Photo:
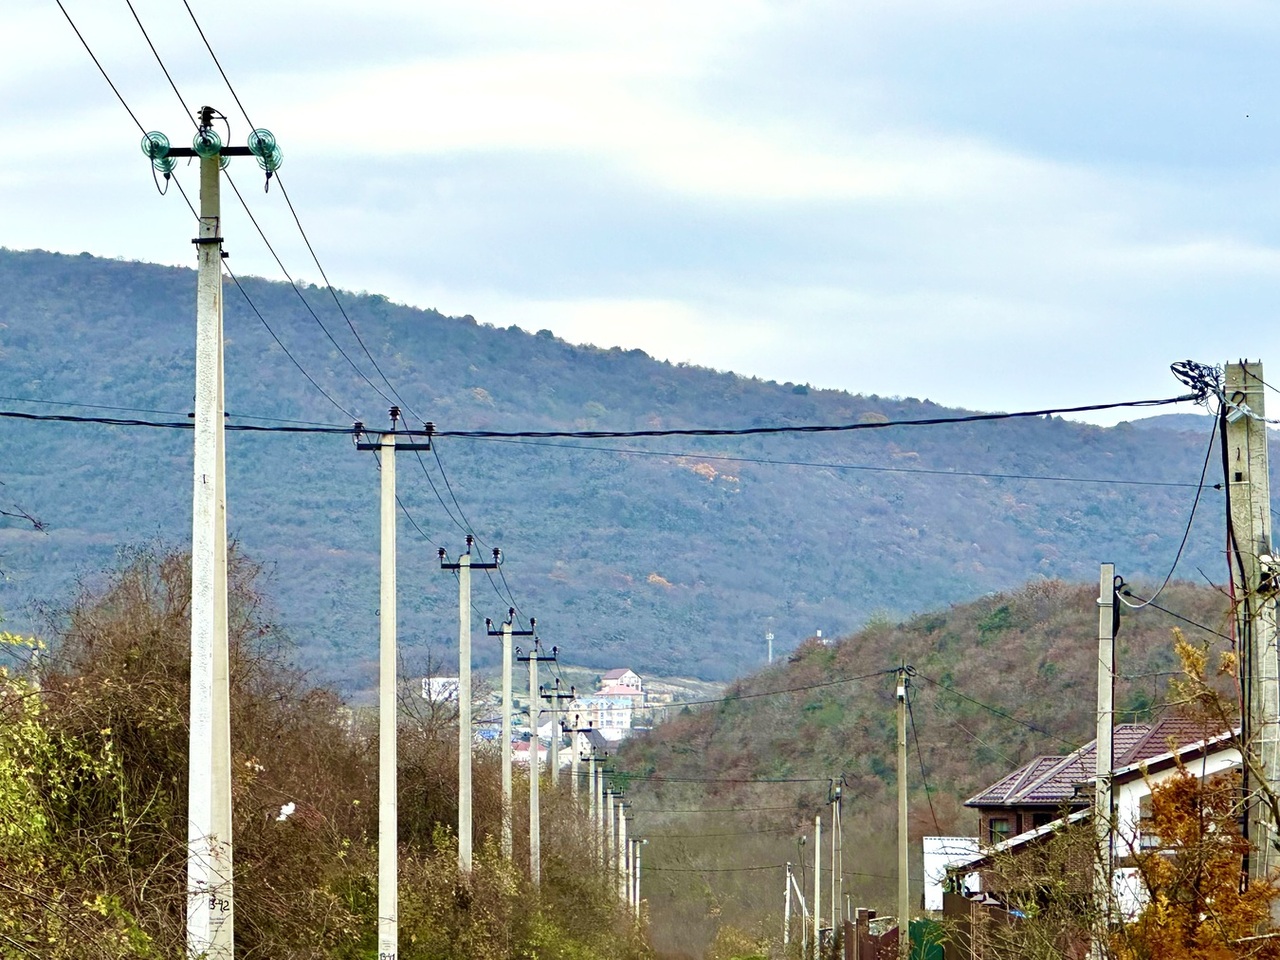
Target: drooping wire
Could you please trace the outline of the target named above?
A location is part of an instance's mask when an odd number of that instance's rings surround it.
[[[506,438],[490,438],[468,437],[462,439],[547,447],[570,450],[611,453],[629,455],[782,466],[791,466],[853,471],[1009,480],[1018,480],[1130,486],[1194,488],[1198,484],[1188,481],[1169,481],[1139,480],[1128,478],[1103,478],[972,471],[950,469],[920,468],[868,464],[852,464],[824,461],[806,461],[771,458],[723,455],[686,451],[662,451]],[[1221,484],[1212,484],[1212,489],[1221,489]]]
[[[1189,513],[1184,532],[1169,571],[1161,585],[1151,599],[1137,604],[1130,602],[1122,591],[1117,595],[1121,602],[1133,609],[1139,609],[1157,599],[1171,582],[1189,538],[1197,510],[1205,484],[1205,480],[1218,432],[1218,425],[1215,418],[1205,453],[1200,477]]]
[[[914,740],[923,784],[930,811],[935,827],[936,835],[942,834],[933,802],[931,789],[928,782],[917,728],[915,724],[912,703],[913,698],[909,695],[911,686],[907,685],[906,705],[912,734]]]
[[[467,524],[455,517],[452,511],[440,493],[429,471],[420,451],[414,450],[415,454],[425,477],[433,493],[448,517],[461,532],[474,535]],[[433,449],[436,444],[432,443]]]
[[[669,707],[711,704],[722,704],[727,702],[788,694],[865,680],[896,672],[896,668],[889,668],[869,673],[774,690],[750,693],[728,694],[718,698],[681,701],[671,703]]]
[[[1224,640],[1232,642],[1234,638],[1230,636],[1160,605],[1154,602],[1154,598],[1147,600],[1136,598],[1140,602],[1140,606],[1144,607],[1149,606],[1166,614],[1174,619]],[[1133,596],[1131,592],[1127,592],[1126,596]],[[1174,674],[1181,674],[1177,670]],[[1128,590],[1127,585],[1124,590]]]
[[[101,63],[85,39],[83,35],[63,5],[62,0],[55,0],[59,8],[104,79],[142,134],[147,134],[146,128],[141,123],[103,67]]]
[[[383,391],[366,375],[337,341],[312,307],[285,266],[230,175],[224,171],[224,177],[231,186],[240,204],[274,260],[308,313],[356,374],[389,405],[396,405],[395,400]]]
[[[1036,724],[1023,720],[995,707],[963,693],[951,686],[917,672],[918,678],[927,682],[944,691],[973,704],[997,716],[1024,727],[1034,732],[1071,746],[1073,750],[1078,749],[1079,745],[1057,735]]]
[[[0,401],[9,401],[32,404],[110,410],[125,412],[146,413],[176,417],[183,416],[184,412],[147,408],[140,408],[116,405],[100,404],[82,401],[64,401],[25,397],[8,397],[0,396]],[[338,425],[315,421],[308,421],[289,418],[270,417],[229,412],[228,416],[233,418],[266,422],[298,424],[312,426],[334,427]]]
[[[1093,412],[1112,409],[1156,407],[1200,400],[1196,394],[1168,398],[1117,402],[1017,412],[974,414],[957,417],[943,417],[836,424],[798,425],[740,428],[691,428],[630,431],[438,431],[436,436],[481,439],[527,438],[542,439],[554,438],[593,439],[687,436],[697,437],[770,435],[775,434],[857,432],[907,426],[933,426],[1045,417],[1070,413]]]
[[[252,311],[259,320],[275,342],[299,371],[315,389],[350,420],[354,421],[359,419],[340,403],[313,378],[284,344],[275,332],[254,303],[236,275],[224,261],[223,268],[231,278]]]
[[[433,442],[431,448],[438,469],[447,491],[461,521],[454,519],[455,524],[472,536],[481,547],[490,547],[477,532],[466,515],[453,489],[439,453],[438,444]],[[498,587],[490,570],[485,571],[487,578],[500,600],[517,610],[517,621],[523,630],[523,615],[500,565],[498,570],[506,592]],[[439,500],[439,494],[423,462],[423,470]],[[453,514],[441,499],[442,504],[453,520]]]
[[[281,175],[277,170],[274,176],[292,217],[329,294],[361,349],[400,407],[415,419],[422,419],[401,396],[375,359],[357,330],[336,293],[290,198]],[[236,91],[190,5],[187,0],[183,0],[187,11],[218,71],[250,128],[255,127],[241,99]],[[383,395],[389,404],[392,398]]]
[[[169,71],[142,23],[133,5],[131,0],[126,0],[126,4],[153,55],[182,106],[184,113],[198,129],[199,124],[194,115],[189,109]]]

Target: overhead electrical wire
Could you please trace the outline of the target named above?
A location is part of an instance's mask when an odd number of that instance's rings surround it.
[[[865,680],[895,672],[897,668],[888,668],[869,673],[773,690],[738,694],[727,694],[719,698],[679,701],[664,706],[668,709],[693,705],[718,704],[734,701],[794,693]]]
[[[277,170],[275,178],[292,217],[317,269],[320,273],[327,290],[359,346],[391,393],[398,405],[415,419],[421,419],[397,391],[371,353],[354,325],[337,295],[289,196],[281,175]],[[184,5],[204,45],[223,80],[250,128],[255,126],[189,3],[184,0]]]
[[[1071,746],[1073,750],[1078,749],[1079,745],[1057,735],[1036,724],[1021,719],[959,691],[952,686],[940,682],[918,672],[915,676],[946,692],[975,705],[997,716],[1024,727],[1042,735]]]
[[[810,461],[757,457],[735,456],[688,451],[661,451],[579,444],[558,443],[504,438],[472,438],[459,439],[479,439],[530,446],[539,446],[569,450],[722,462],[815,468],[849,471],[930,475],[1008,480],[1022,480],[1130,486],[1193,488],[1199,486],[1193,481],[1159,481],[1112,477],[1075,477],[1071,476],[990,472],[935,468],[923,468],[869,464],[854,464],[825,461]],[[1212,489],[1221,489],[1221,484],[1213,484]]]
[[[437,436],[479,439],[534,438],[539,439],[555,438],[594,439],[686,436],[693,437],[744,436],[801,433],[832,433],[887,429],[902,426],[931,426],[1043,417],[1071,413],[1091,412],[1122,408],[1165,406],[1198,400],[1194,393],[1176,397],[1151,400],[1128,401],[1005,413],[974,414],[955,417],[943,417],[856,423],[737,428],[680,428],[631,431],[491,431],[487,430],[455,431],[437,431]]]
[[[224,170],[224,175],[253,226],[276,263],[307,312],[355,373],[386,403],[391,406],[397,405],[395,400],[375,384],[355,362],[333,335],[315,311],[284,264],[229,173]]]
[[[698,808],[646,808],[633,807],[633,813],[638,816],[642,814],[700,814],[723,813],[748,813],[782,811],[789,811],[798,812],[795,805],[786,805],[784,806],[743,807]]]
[[[1234,639],[1229,635],[1187,617],[1160,605],[1151,600],[1142,601],[1141,598],[1137,598],[1140,602],[1142,607],[1149,606],[1166,614],[1174,619],[1230,642]],[[1130,591],[1129,596],[1133,596]]]
[[[61,11],[100,73],[141,133],[145,135],[147,132],[114,83],[89,45],[81,32],[60,0],[55,0]]]
[[[1217,437],[1218,425],[1215,418],[1209,438],[1199,480],[1182,537],[1169,571],[1164,580],[1151,599],[1136,604],[1129,601],[1122,592],[1117,594],[1120,602],[1134,609],[1139,609],[1149,604],[1159,597],[1170,583],[1187,544],[1204,487],[1208,468]]]
[[[906,700],[907,711],[920,768],[922,782],[937,835],[941,835],[942,832],[933,803],[932,792],[929,786],[918,733],[914,719],[912,704],[912,698],[908,695]],[[910,692],[909,686],[906,692]]]
[[[320,394],[348,418],[354,422],[358,418],[339,402],[315,380],[290,351],[268,323],[241,283],[236,275],[224,261],[223,268],[231,278],[252,311],[259,320],[275,342],[304,377]]]
[[[675,840],[744,837],[762,835],[770,835],[796,832],[794,827],[788,826],[775,828],[764,828],[748,831],[740,831],[709,833],[678,833],[674,834],[645,832],[644,836],[649,839],[671,839]]]
[[[306,309],[337,350],[347,361],[355,372],[377,393],[390,405],[395,405],[395,400],[386,394],[371,380],[364,373],[346,352],[330,332],[308,302],[290,273],[285,267],[283,263],[254,214],[250,209],[229,171],[223,170],[223,176],[231,187],[246,214],[281,271]],[[134,19],[148,46],[183,108],[184,112],[199,130],[199,123],[191,111],[173,79],[163,59],[152,41],[136,11],[133,7],[131,0],[125,0]],[[361,346],[365,347],[357,333],[356,337]],[[297,361],[290,354],[290,358],[297,366]],[[273,338],[280,342],[272,331]],[[308,374],[308,381],[312,379]],[[195,15],[192,13],[193,21]],[[201,31],[202,39],[204,33]],[[352,329],[354,334],[354,326]]]

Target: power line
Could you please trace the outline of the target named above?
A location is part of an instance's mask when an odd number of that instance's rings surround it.
[[[42,422],[70,423],[128,427],[185,430],[194,430],[194,423],[190,421],[165,422],[137,419],[63,414],[38,414],[16,411],[0,410],[0,418]],[[293,425],[267,426],[247,424],[227,424],[224,428],[228,431],[268,433],[284,433],[353,436],[356,432],[354,427]]]
[[[919,468],[870,464],[854,464],[833,462],[722,455],[685,451],[661,451],[592,445],[545,442],[507,438],[471,438],[460,439],[481,439],[530,446],[539,446],[571,450],[724,462],[830,469],[834,470],[1009,480],[1021,480],[1128,486],[1193,488],[1199,485],[1189,481],[1162,481],[1107,477],[1076,477],[1072,476],[990,472],[934,468]],[[1221,484],[1212,484],[1212,489],[1221,489]]]
[[[727,694],[719,698],[698,700],[676,701],[668,705],[664,705],[666,709],[691,705],[713,704],[800,692],[869,679],[895,672],[896,668],[891,668],[855,676],[836,678],[836,679],[774,690],[739,694]]]
[[[785,868],[785,864],[713,868],[706,868],[692,867],[688,868],[670,867],[646,867],[645,872],[674,873],[697,873],[701,874],[714,873],[729,873],[774,870],[780,870]]]
[[[750,831],[740,831],[709,833],[696,833],[690,834],[682,833],[672,834],[647,832],[643,835],[648,839],[672,839],[676,840],[691,839],[701,839],[739,837],[762,835],[770,835],[795,832],[795,827],[781,827],[779,828],[767,828]]]
[[[941,835],[941,830],[932,798],[932,794],[928,782],[918,732],[914,720],[912,705],[912,698],[907,697],[906,702],[910,724],[920,768],[922,782],[928,802],[936,833]]]
[[[377,362],[361,337],[338,297],[290,198],[282,178],[277,170],[275,177],[290,213],[331,297],[359,346],[400,406],[408,413],[419,419],[410,406],[399,394]],[[184,5],[218,71],[250,128],[255,126],[215,52],[189,3],[184,0]],[[380,390],[370,382],[370,386],[381,394]],[[382,394],[389,404],[392,400]]]
[[[853,432],[907,426],[924,426],[969,423],[1050,416],[1071,413],[1090,412],[1122,408],[1163,406],[1198,400],[1198,395],[1188,394],[1170,398],[1118,402],[1007,413],[990,413],[948,417],[825,425],[803,425],[771,427],[662,429],[637,431],[439,431],[438,436],[481,439],[529,438],[544,439],[550,438],[595,439],[685,436],[740,436],[803,433]]]
[[[1228,641],[1233,641],[1232,637],[1212,628],[1173,611],[1154,602],[1154,598],[1143,602],[1140,598],[1135,598],[1141,602],[1141,607],[1149,606],[1166,614],[1179,621],[1195,627],[1212,635]],[[1132,591],[1127,591],[1126,595],[1133,596]]]
[[[788,805],[784,806],[742,807],[702,808],[634,808],[635,815],[655,813],[674,814],[747,813],[782,811],[796,811],[795,805]]]
[[[224,175],[253,226],[274,260],[306,310],[328,339],[352,368],[355,373],[389,405],[395,405],[395,401],[378,387],[359,367],[333,336],[302,293],[296,282],[285,266],[230,175],[224,171]]]
[[[1169,571],[1160,587],[1151,599],[1139,604],[1132,604],[1124,597],[1123,593],[1119,594],[1121,602],[1128,606],[1138,609],[1159,597],[1170,583],[1188,541],[1202,492],[1218,429],[1218,424],[1215,418],[1206,450],[1201,473],[1182,538]]]
[[[646,775],[632,774],[621,770],[608,775],[617,780],[657,783],[724,783],[741,784],[830,783],[830,777],[762,778],[707,778],[660,775]]]
[[[967,695],[946,684],[944,684],[925,675],[917,673],[918,678],[992,713],[997,716],[1027,728],[1037,733],[1071,746],[1074,751],[1079,745],[1065,739],[1037,725],[1013,716],[997,708]]]
[[[253,312],[276,343],[294,365],[314,388],[351,421],[359,419],[341,404],[314,379],[288,349],[265,319],[244,288],[239,279],[224,261],[223,268],[231,278]]]
[[[146,129],[140,122],[114,83],[109,76],[60,0],[55,0],[64,16],[104,79],[141,133],[146,134]]]
[[[130,0],[126,0],[126,4],[144,38],[182,107],[184,113],[199,130],[199,124],[194,115],[188,107],[169,71],[148,34]]]
[[[155,59],[165,76],[175,95],[182,106],[184,112],[198,129],[199,125],[178,88],[171,74],[149,35],[134,7],[131,0],[126,0],[126,4]],[[350,418],[355,419],[349,412],[339,404],[325,391],[319,385],[284,346],[253,303],[235,275],[224,262],[223,266],[236,284],[254,312],[275,341],[309,381],[329,400]],[[98,69],[139,129],[145,135],[146,131],[114,84],[61,3],[61,0],[57,0],[60,8]],[[198,214],[193,204],[178,180],[171,175],[172,179],[194,217],[198,218]],[[235,186],[228,174],[227,179],[232,186],[254,225],[266,243],[266,238]],[[302,295],[290,277],[290,282],[301,299]],[[277,262],[283,271],[284,267],[276,257]],[[268,249],[275,255],[269,243],[267,243]],[[302,298],[305,306],[306,301]]]

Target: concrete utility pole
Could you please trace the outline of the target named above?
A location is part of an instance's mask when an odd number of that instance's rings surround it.
[[[630,848],[627,837],[628,827],[626,812],[627,805],[619,795],[618,802],[617,877],[618,895],[620,900],[629,901],[629,892]]]
[[[1093,816],[1097,848],[1095,857],[1094,904],[1096,912],[1093,948],[1093,957],[1099,960],[1106,956],[1110,931],[1114,845],[1113,837],[1114,825],[1112,793],[1112,773],[1114,766],[1114,724],[1115,638],[1117,632],[1119,608],[1117,603],[1114,564],[1104,562],[1100,567],[1099,593],[1097,601],[1099,611],[1098,632],[1098,686],[1097,699],[1095,789]]]
[[[604,843],[606,853],[604,863],[606,871],[617,871],[617,837],[618,833],[617,820],[618,809],[616,802],[620,795],[607,786],[604,795],[605,800],[606,828]]]
[[[842,884],[841,855],[841,806],[842,788],[838,783],[833,786],[831,802],[833,820],[832,827],[831,852],[832,856],[832,874],[830,888],[831,901],[829,914],[832,923],[833,937],[838,927],[838,919],[840,915],[838,892]]]
[[[591,804],[590,817],[593,824],[593,846],[597,862],[603,866],[607,860],[607,854],[605,846],[605,818],[604,805],[605,801],[604,772],[600,766],[601,759],[607,758],[607,752],[601,755],[592,742],[591,749]]]
[[[635,919],[638,923],[642,919],[641,904],[641,857],[642,847],[649,842],[647,838],[638,838],[633,843],[633,902]]]
[[[572,727],[566,727],[566,731],[570,737],[570,758],[571,767],[570,776],[573,787],[572,793],[575,810],[581,808],[580,794],[582,790],[581,771],[580,763],[583,758],[580,743],[580,734],[588,734],[592,728],[590,724],[586,727],[580,727],[580,714],[574,714]]]
[[[513,684],[512,677],[512,638],[516,636],[533,636],[533,629],[516,631],[512,625],[516,610],[512,606],[500,631],[492,630],[492,620],[486,619],[486,628],[489,636],[502,636],[502,669],[501,766],[502,806],[501,849],[504,859],[511,861],[513,854],[512,825],[513,814],[512,761]]]
[[[771,632],[767,632],[765,636],[767,647],[767,663],[771,665],[773,661],[773,646],[774,634]]]
[[[560,679],[556,677],[553,689],[542,691],[542,697],[549,702],[551,718],[551,731],[549,749],[549,763],[551,774],[551,783],[553,788],[558,784],[560,761],[560,743],[562,735],[559,706],[561,701],[576,699],[576,688],[571,687],[568,693],[562,692]]]
[[[899,669],[896,695],[897,703],[898,850],[898,889],[899,957],[904,960],[910,957],[910,919],[908,851],[907,759],[907,743],[906,732],[908,675],[907,668],[903,666]]]
[[[192,570],[188,844],[188,953],[218,960],[234,956],[233,836],[231,820],[225,463],[222,268],[222,237],[220,211],[220,153],[200,149],[200,208],[198,250]],[[203,107],[193,153],[210,142],[213,109]]]
[[[200,158],[199,236],[193,240],[198,254],[195,354],[194,450],[191,578],[191,637],[188,793],[187,954],[213,960],[229,960],[234,954],[233,842],[231,808],[227,594],[224,349],[221,262],[224,256],[220,204],[220,170],[224,158],[254,155],[269,180],[282,161],[271,132],[255,128],[244,147],[224,146],[214,128],[215,108],[202,106],[191,148],[172,148],[162,132],[145,133],[141,147],[156,172],[169,179],[178,159]]]
[[[1233,592],[1237,599],[1236,624],[1238,642],[1247,659],[1244,670],[1246,710],[1243,741],[1265,776],[1267,787],[1274,791],[1280,779],[1280,664],[1277,659],[1276,632],[1276,563],[1272,546],[1265,394],[1262,363],[1243,361],[1226,365],[1224,401],[1225,430],[1224,453],[1231,537],[1229,559]],[[1263,794],[1257,789],[1249,791],[1247,827],[1252,849],[1249,854],[1250,880],[1268,879],[1280,866],[1274,844],[1280,837]],[[1280,903],[1272,903],[1272,918],[1280,922]],[[1246,786],[1251,777],[1246,769]]]
[[[466,551],[455,564],[447,562],[445,548],[439,548],[440,568],[457,572],[459,588],[459,668],[458,691],[459,752],[458,761],[459,797],[458,812],[458,867],[463,874],[470,874],[472,867],[473,824],[472,811],[472,752],[473,746],[471,676],[471,636],[472,618],[471,595],[471,570],[496,570],[502,561],[500,548],[493,548],[493,563],[474,563],[470,554],[475,539],[469,533],[466,537]]]
[[[391,407],[392,431],[368,435],[358,423],[357,450],[379,452],[380,484],[380,529],[379,683],[378,904],[378,936],[380,960],[396,957],[398,949],[398,857],[397,716],[398,665],[397,660],[397,596],[396,535],[397,509],[395,459],[397,450],[421,451],[430,449],[430,442],[413,442],[412,434],[396,434],[395,428],[400,416],[399,408]],[[376,441],[359,439],[365,435],[378,437]]]
[[[814,861],[812,930],[813,940],[812,960],[817,960],[821,955],[821,941],[820,937],[821,925],[821,877],[821,813],[815,815],[814,832]]]
[[[540,643],[535,633],[530,654],[517,656],[520,662],[527,662],[529,666],[529,699],[528,710],[531,735],[529,766],[529,811],[530,879],[535,888],[540,887],[541,862],[540,849],[541,845],[539,784],[540,776],[540,740],[538,731],[539,709],[539,689],[537,681],[537,663],[542,662],[556,662],[559,647],[553,646],[551,656],[540,655]],[[536,622],[531,619],[531,627],[536,628]]]
[[[787,861],[786,866],[784,886],[784,908],[783,931],[783,946],[789,946],[791,907],[791,895],[792,873],[791,863]]]

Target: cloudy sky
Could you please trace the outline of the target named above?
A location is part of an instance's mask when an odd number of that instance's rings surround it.
[[[1174,395],[1169,362],[1260,357],[1280,369],[1275,309],[1280,273],[1276,84],[1280,6],[1262,2],[1027,0],[560,2],[338,0],[191,3],[253,121],[274,131],[285,153],[284,181],[333,283],[497,325],[550,330],[571,341],[642,348],[656,357],[822,386],[1003,410]],[[134,126],[52,0],[2,0],[0,13],[0,244],[191,265],[190,216],[177,195],[158,196]],[[141,123],[184,143],[191,127],[123,0],[62,0]],[[180,0],[133,0],[184,98],[226,111],[237,143],[248,130]],[[319,279],[276,189],[264,196],[256,167],[241,159],[230,170],[294,276]],[[238,272],[281,276],[231,197],[225,234]],[[194,169],[178,174],[194,190]]]

